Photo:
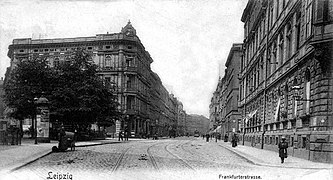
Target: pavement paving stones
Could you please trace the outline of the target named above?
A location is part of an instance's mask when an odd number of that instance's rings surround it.
[[[19,168],[36,160],[51,153],[52,151],[52,147],[58,145],[58,141],[52,141],[49,143],[42,143],[34,144],[34,139],[23,139],[21,145],[5,146],[0,146],[0,178],[2,174],[7,173],[14,170]],[[108,138],[103,140],[76,142],[76,147],[82,147],[100,145],[106,144],[126,142],[127,141],[119,141],[115,138]],[[140,140],[138,139],[130,139],[130,141],[135,140]]]
[[[278,167],[294,168],[315,169],[333,169],[333,164],[322,163],[314,162],[299,158],[291,156],[288,156],[288,157],[283,164],[282,164],[278,154],[277,152],[261,149],[256,148],[242,145],[238,145],[238,146],[234,148],[232,147],[230,142],[225,142],[219,141],[218,144],[232,151],[246,159],[250,162],[257,165],[269,166]]]
[[[235,148],[231,147],[231,143],[227,142],[218,141],[217,144],[220,146],[233,152],[239,156],[245,159],[252,164],[270,167],[294,168],[315,169],[329,169],[329,171],[333,170],[333,165],[324,163],[318,163],[294,157],[290,156],[285,160],[285,163],[281,164],[280,159],[278,156],[278,153],[271,151],[259,149],[247,146],[239,145]],[[33,140],[29,139],[31,140],[22,141],[22,144],[18,146],[8,146],[0,148],[0,177],[4,174],[20,168],[30,163],[35,161],[40,158],[51,153],[52,146],[57,146],[58,141],[51,141],[51,143],[40,143],[35,145]],[[146,140],[144,139],[129,139],[129,141],[119,141],[115,138],[108,138],[105,140],[100,140],[81,142],[76,142],[76,147],[84,147],[116,143],[126,143],[131,141],[135,141]],[[203,148],[199,144],[195,149]],[[217,142],[212,141],[208,143],[215,143]],[[185,148],[192,145],[186,145]]]

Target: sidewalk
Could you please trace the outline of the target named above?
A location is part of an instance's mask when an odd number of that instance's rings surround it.
[[[51,153],[52,151],[52,147],[58,145],[58,141],[52,141],[49,143],[42,143],[34,144],[34,140],[30,139],[24,139],[20,145],[10,146],[2,146],[0,149],[0,178],[1,174],[5,174],[9,172],[19,168],[36,160]],[[106,140],[85,141],[81,142],[76,142],[76,147],[81,147],[92,146],[115,143],[126,142],[127,141],[118,141],[118,139],[107,138]],[[136,139],[130,139],[131,141]]]
[[[333,170],[333,164],[323,163],[318,163],[295,157],[289,156],[286,158],[284,163],[282,164],[278,154],[277,152],[270,151],[247,146],[239,145],[238,146],[234,148],[232,147],[230,142],[225,142],[219,141],[218,144],[223,147],[237,154],[251,163],[256,165],[263,166],[277,167],[292,168],[316,169],[329,169]]]

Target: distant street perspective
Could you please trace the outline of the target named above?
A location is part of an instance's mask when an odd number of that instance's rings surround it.
[[[308,179],[333,180],[333,0],[195,0],[99,1],[87,0],[53,1],[37,0],[29,1],[1,0],[0,6],[0,180],[15,179],[118,179],[266,179]]]
[[[313,163],[296,158],[287,159],[284,166],[279,165],[279,159],[274,153],[264,152],[257,159],[248,157],[249,152],[242,152],[242,149],[237,150],[232,148],[231,143],[226,143],[219,140],[212,139],[208,142],[204,139],[200,137],[179,137],[177,138],[156,140],[146,139],[132,139],[128,141],[118,141],[114,139],[104,140],[105,145],[89,144],[81,147],[77,147],[75,151],[68,151],[64,153],[52,153],[14,170],[9,174],[3,177],[10,179],[62,179],[96,179],[234,179],[230,176],[238,177],[238,179],[308,179],[317,178],[324,179],[332,174],[332,166],[327,166],[321,163]]]

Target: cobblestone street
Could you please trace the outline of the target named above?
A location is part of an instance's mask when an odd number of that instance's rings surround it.
[[[268,167],[255,165],[246,159],[227,149],[228,143],[220,142],[206,142],[200,138],[175,138],[177,139],[153,140],[146,140],[130,141],[122,143],[83,147],[77,147],[75,151],[68,151],[64,153],[52,153],[29,164],[9,174],[5,179],[221,179],[221,176],[238,175],[260,176],[261,179],[305,179],[322,174],[324,178],[327,173],[332,173],[330,170],[275,167]]]

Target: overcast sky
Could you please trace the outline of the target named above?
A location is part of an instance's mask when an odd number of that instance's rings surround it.
[[[233,43],[241,43],[243,39],[243,24],[240,19],[248,0],[156,0],[152,1],[126,0],[39,0],[22,1],[18,0],[0,0],[0,77],[4,77],[6,69],[10,64],[10,60],[7,56],[8,48],[14,38],[57,38],[91,36],[108,32],[117,34],[130,20],[144,46],[153,59],[152,68],[160,77],[166,88],[183,102],[184,108],[188,114],[198,114],[209,117],[209,105],[212,94],[216,87],[219,75],[223,75],[226,59]]]

